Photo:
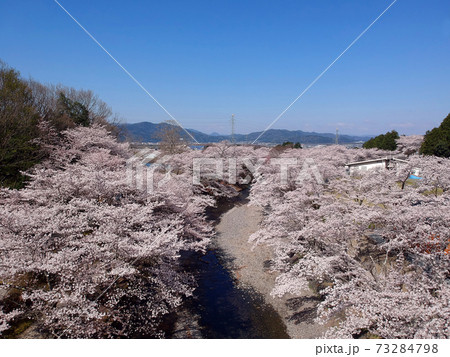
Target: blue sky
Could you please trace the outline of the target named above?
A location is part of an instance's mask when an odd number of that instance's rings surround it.
[[[346,46],[390,4],[392,0],[248,1],[243,0],[171,1],[60,0],[61,4],[117,58],[184,126],[207,132],[229,133],[231,113],[235,113],[237,132],[246,133],[265,129]],[[342,134],[374,134],[396,129],[401,134],[420,134],[438,125],[450,111],[450,2],[446,0],[399,0],[312,88],[273,127],[333,133],[337,126]],[[170,118],[51,0],[1,0],[0,5],[0,58],[20,71],[24,76],[48,83],[60,83],[77,88],[92,89],[128,122],[152,121],[160,122]]]

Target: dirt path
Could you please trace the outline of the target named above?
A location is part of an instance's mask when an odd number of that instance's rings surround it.
[[[270,303],[281,317],[285,324],[289,335],[293,338],[316,338],[321,336],[327,327],[314,323],[316,312],[315,307],[318,302],[311,291],[305,291],[303,295],[295,296],[291,295],[280,298],[274,298],[270,295],[275,283],[276,274],[269,271],[268,266],[273,253],[271,248],[267,246],[258,246],[252,250],[253,245],[248,242],[249,236],[257,230],[262,218],[262,212],[258,207],[246,205],[236,206],[222,216],[219,223],[216,227],[217,235],[217,244],[225,253],[230,260],[230,268],[238,282],[239,287],[252,289],[261,294],[269,305]]]

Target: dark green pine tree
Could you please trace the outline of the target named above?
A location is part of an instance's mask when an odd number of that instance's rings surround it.
[[[420,151],[421,154],[428,155],[432,155],[440,157],[450,157],[450,113],[443,121],[438,128],[435,128],[430,131],[427,131],[422,145]]]
[[[399,135],[397,131],[393,130],[390,132],[385,133],[387,134],[382,134],[376,137],[370,139],[366,142],[363,144],[363,148],[369,149],[372,148],[377,148],[383,150],[388,150],[392,151],[396,149],[397,147],[396,139],[398,139]]]

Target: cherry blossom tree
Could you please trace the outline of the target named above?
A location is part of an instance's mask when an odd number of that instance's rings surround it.
[[[424,139],[424,135],[414,135],[406,136],[402,135],[396,140],[397,144],[397,150],[409,156],[413,154],[418,153],[422,144]]]
[[[327,338],[356,337],[369,333],[386,338],[449,338],[449,330],[446,322],[450,317],[448,301],[450,272],[449,249],[450,226],[448,184],[450,176],[448,159],[413,156],[408,164],[397,169],[362,172],[354,176],[347,175],[343,169],[346,162],[383,156],[382,152],[374,150],[348,150],[339,146],[312,149],[285,151],[276,157],[296,157],[299,161],[312,158],[324,181],[318,184],[313,175],[299,175],[307,180],[298,180],[298,173],[303,169],[302,165],[293,166],[290,171],[290,182],[280,186],[279,173],[270,160],[261,169],[261,179],[254,181],[250,197],[255,204],[262,204],[266,209],[261,228],[250,239],[257,244],[268,244],[274,248],[275,256],[272,268],[280,273],[272,295],[299,294],[313,285],[323,300],[318,307],[319,321],[334,321],[335,327],[327,332]],[[420,168],[422,180],[408,180],[412,168]],[[402,185],[405,176],[409,184]]]
[[[374,149],[348,149],[337,145],[299,150],[292,149],[278,150],[247,145],[213,144],[201,151],[191,150],[156,157],[148,169],[153,181],[152,191],[131,186],[126,173],[127,163],[133,153],[126,144],[120,144],[100,125],[71,129],[57,137],[45,122],[41,125],[43,144],[50,158],[30,172],[31,181],[25,190],[0,190],[1,281],[20,290],[19,307],[0,306],[0,333],[5,332],[9,324],[24,316],[34,320],[43,330],[62,337],[159,336],[162,317],[177,308],[195,289],[193,278],[180,267],[179,258],[182,251],[204,251],[213,233],[204,216],[206,207],[215,205],[218,200],[235,197],[242,188],[250,186],[250,203],[264,207],[264,218],[259,230],[251,236],[251,243],[270,245],[274,251],[272,269],[278,273],[273,297],[299,293],[312,287],[322,300],[317,308],[318,319],[335,323],[325,337],[359,337],[369,333],[384,338],[449,338],[450,257],[450,164],[449,159],[411,155],[407,163],[388,170],[368,171],[350,175],[345,170],[346,163],[388,156],[387,152]],[[421,179],[410,179],[411,172],[418,169]]]
[[[131,187],[126,180],[125,163],[130,154],[126,144],[119,144],[100,124],[88,128],[80,127],[64,132],[64,139],[57,145],[48,147],[50,158],[31,172],[31,182],[27,188],[19,191],[2,189],[0,203],[1,281],[20,287],[21,291],[18,308],[10,311],[0,305],[3,332],[19,316],[24,316],[36,322],[43,331],[62,337],[155,336],[161,333],[159,326],[162,317],[180,305],[184,296],[191,296],[194,286],[193,278],[180,269],[178,259],[182,250],[204,250],[211,230],[202,217],[202,208],[207,202],[207,197],[193,196],[184,192],[183,180],[175,178],[165,187],[155,191],[151,195]],[[164,195],[164,189],[173,194]]]

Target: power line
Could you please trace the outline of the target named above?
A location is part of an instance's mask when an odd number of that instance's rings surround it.
[[[94,42],[114,61],[133,81],[164,111],[171,119],[175,121],[178,126],[183,130],[198,144],[199,143],[190,132],[185,129],[172,114],[170,114],[168,110],[161,104],[159,102],[127,69],[125,69],[123,65],[117,61],[115,57],[110,54],[93,35],[82,26],[57,0],[53,1],[75,22]]]
[[[327,71],[347,52],[366,32],[386,13],[398,0],[394,0],[370,25],[359,34],[341,54],[313,80],[303,91],[292,103],[288,105],[286,109],[283,110],[273,122],[269,124],[265,130],[254,140],[252,144],[259,140],[259,138],[263,135],[298,101]]]

